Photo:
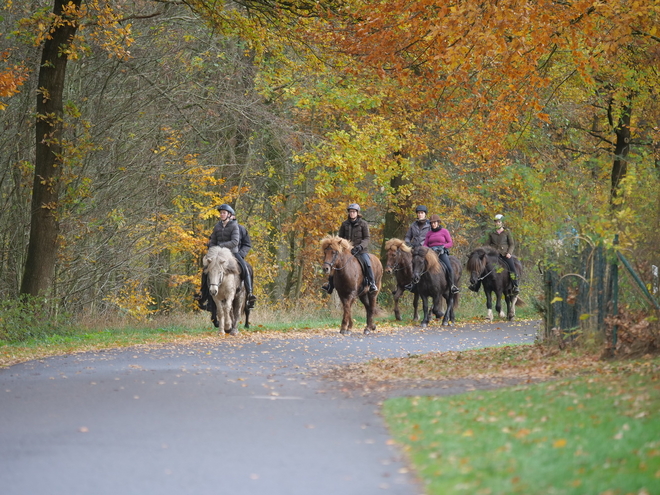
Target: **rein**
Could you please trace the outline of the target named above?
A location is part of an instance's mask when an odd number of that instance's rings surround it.
[[[481,277],[480,277],[476,280],[479,281],[479,282],[483,280],[491,274],[494,270],[494,268],[487,273]]]
[[[334,251],[334,254],[332,259],[331,262],[324,262],[323,265],[328,265],[330,268],[330,270],[336,270],[334,271],[341,270],[342,270],[347,266],[345,265],[341,267],[335,267],[335,264],[337,260],[339,253],[339,251]]]

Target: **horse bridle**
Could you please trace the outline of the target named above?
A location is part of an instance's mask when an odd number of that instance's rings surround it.
[[[339,251],[335,250],[334,249],[334,254],[332,260],[329,262],[324,262],[323,265],[328,265],[331,271],[332,270],[341,270],[345,268],[345,266],[340,268],[336,267],[335,266],[339,253]]]
[[[481,277],[477,278],[477,282],[480,282],[490,275],[494,270],[494,268],[487,273]],[[485,269],[484,270],[485,272]]]
[[[400,267],[400,262],[399,264],[401,253],[401,252],[398,248],[396,252],[395,259],[396,261],[394,266],[390,268],[388,265],[387,269],[388,268],[393,272],[398,271],[403,269],[403,267]]]

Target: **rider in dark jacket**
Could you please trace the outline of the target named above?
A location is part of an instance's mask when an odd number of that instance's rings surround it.
[[[428,210],[426,206],[418,205],[416,209],[417,220],[411,224],[404,238],[404,242],[409,246],[414,248],[422,245],[427,234],[431,227],[429,221],[427,220]]]
[[[357,203],[348,204],[347,210],[348,214],[348,219],[343,222],[339,229],[338,236],[352,242],[353,246],[351,253],[362,261],[361,265],[365,267],[365,277],[369,288],[369,292],[374,292],[378,291],[369,256],[367,251],[369,244],[370,237],[368,223],[359,215],[360,207]],[[334,288],[332,275],[330,276],[327,283],[322,286],[322,289],[331,294]]]
[[[498,214],[494,216],[495,230],[491,231],[488,236],[488,245],[497,250],[501,258],[508,264],[510,277],[512,283],[512,293],[517,294],[520,292],[518,278],[513,258],[512,257],[515,246],[514,240],[511,231],[503,227],[503,214]]]
[[[232,207],[227,204],[223,204],[216,208],[220,211],[220,219],[215,226],[207,244],[209,247],[216,246],[229,248],[241,267],[241,278],[246,287],[247,297],[247,304],[249,308],[253,307],[256,299],[252,293],[252,281],[249,269],[245,261],[239,252],[241,241],[241,233],[239,225],[235,219],[235,213]],[[201,309],[212,310],[212,302],[209,297],[208,276],[203,271],[200,293],[194,297]]]

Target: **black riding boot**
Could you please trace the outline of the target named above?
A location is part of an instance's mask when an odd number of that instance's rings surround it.
[[[377,292],[378,288],[375,282],[375,278],[373,272],[370,259],[368,253],[362,253],[358,256],[361,256],[364,263],[365,269],[365,275],[366,281],[368,285],[368,290],[370,293]]]
[[[456,294],[460,291],[456,285],[455,286],[453,270],[447,252],[443,249],[442,253],[438,253],[438,255],[445,268],[447,275],[447,280],[452,294]]]
[[[241,267],[241,279],[245,286],[246,292],[246,304],[248,309],[253,309],[256,301],[256,296],[253,295],[253,291],[252,278],[249,268],[246,261],[239,255],[235,253],[235,256]]]
[[[321,288],[321,289],[331,295],[334,289],[333,277],[332,275],[328,277],[328,282],[325,283]]]
[[[512,294],[516,295],[520,293],[520,291],[517,276],[515,272],[510,273],[510,277],[512,284]]]
[[[194,299],[196,300],[198,305],[200,309],[205,310],[210,310],[208,306],[209,299],[209,295],[208,276],[204,271],[202,273],[200,292],[194,295]]]
[[[518,283],[518,279],[513,258],[508,258],[504,256],[503,257],[507,264],[509,268],[509,273],[510,279],[512,283],[512,294],[516,295],[520,292]]]

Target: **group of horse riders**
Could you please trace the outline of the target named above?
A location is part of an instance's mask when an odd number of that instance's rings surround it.
[[[220,219],[215,226],[208,242],[208,247],[214,246],[227,247],[241,266],[241,277],[246,289],[247,297],[247,307],[251,309],[255,306],[256,298],[253,293],[252,276],[245,259],[252,246],[247,228],[237,222],[234,210],[227,203],[217,207],[220,213]],[[410,247],[426,246],[436,252],[445,269],[452,294],[458,293],[459,289],[455,284],[454,274],[449,259],[449,250],[453,245],[453,241],[448,230],[440,225],[440,218],[436,213],[427,219],[428,211],[427,206],[419,205],[415,211],[417,218],[410,226],[403,240]],[[357,258],[363,269],[366,284],[370,293],[378,291],[368,253],[368,248],[370,239],[368,223],[360,216],[360,207],[356,202],[347,206],[348,217],[340,226],[338,236],[351,242],[353,246],[351,254]],[[515,245],[511,231],[503,227],[503,214],[494,215],[495,229],[489,232],[487,244],[498,252],[501,258],[508,266],[514,295],[519,293],[518,278],[512,257]],[[202,273],[201,293],[195,296],[201,309],[211,310],[212,298],[209,298],[206,274]],[[334,289],[332,274],[321,288],[330,295]],[[477,293],[479,286],[469,285],[469,289]],[[414,284],[405,287],[414,292]]]
[[[448,230],[440,225],[440,218],[436,213],[427,219],[428,211],[427,206],[419,205],[415,211],[417,218],[410,226],[404,238],[404,243],[413,248],[425,246],[433,250],[438,256],[445,269],[451,292],[455,294],[459,292],[459,288],[455,284],[454,274],[449,259],[449,250],[453,245],[453,241]],[[366,281],[370,293],[378,290],[374,282],[373,272],[367,253],[367,249],[369,242],[369,228],[367,222],[360,216],[360,205],[353,203],[347,206],[348,218],[340,226],[338,236],[351,241],[354,247],[351,253],[359,259],[363,268]],[[519,294],[518,278],[512,257],[515,245],[511,231],[503,227],[503,215],[498,214],[494,216],[495,229],[488,234],[488,245],[496,250],[507,264],[512,284],[512,293]],[[328,280],[321,288],[329,294],[333,292],[333,281],[331,275]],[[478,292],[479,286],[469,286],[470,291]],[[405,287],[411,291],[415,290],[414,283]]]

